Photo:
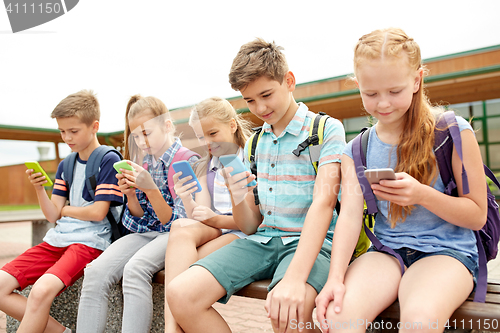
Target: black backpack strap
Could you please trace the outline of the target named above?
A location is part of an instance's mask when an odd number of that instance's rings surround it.
[[[109,152],[113,151],[121,158],[122,158],[121,154],[114,148],[109,146],[101,145],[94,150],[89,157],[86,167],[85,174],[87,188],[92,199],[96,198],[95,197],[95,193],[97,185],[97,177],[100,171],[100,165],[104,156]]]
[[[74,167],[76,162],[77,154],[76,152],[71,152],[63,161],[63,165],[64,181],[65,179],[67,185],[68,197],[69,197],[70,190],[71,184],[72,186]]]
[[[122,155],[114,148],[109,146],[101,145],[94,150],[89,157],[86,167],[86,175],[85,180],[88,192],[93,200],[95,199],[95,195],[97,184],[97,178],[99,174],[100,170],[100,166],[103,158],[107,153],[112,152],[116,153],[122,160]],[[115,218],[110,208],[106,216],[111,226],[112,234],[112,241],[117,240],[122,234]],[[124,201],[126,198],[124,195]]]
[[[320,121],[321,119],[324,115],[320,114],[317,114],[313,120],[312,129],[312,130],[309,136],[295,148],[292,152],[296,157],[300,156],[301,152],[305,150],[308,146],[313,145],[317,145],[319,142],[318,130]]]
[[[257,144],[262,134],[262,127],[257,127],[252,129],[256,132],[251,136],[250,141],[250,149],[249,153],[250,169],[251,173],[257,178],[257,173],[256,154],[256,150]],[[258,190],[257,185],[253,190],[254,197],[254,201],[255,205],[259,205],[260,203],[258,195]]]
[[[371,130],[371,127],[367,127],[369,128],[363,128],[361,131],[361,138],[362,156],[361,155],[363,165],[366,169],[366,161],[368,142],[369,134]]]

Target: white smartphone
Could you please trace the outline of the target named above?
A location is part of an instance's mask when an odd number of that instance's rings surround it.
[[[396,176],[393,169],[389,168],[382,168],[380,169],[368,169],[364,171],[365,176],[370,184],[370,185],[375,184],[379,184],[380,180],[396,180]],[[378,200],[382,201],[385,200],[377,196],[376,197]]]

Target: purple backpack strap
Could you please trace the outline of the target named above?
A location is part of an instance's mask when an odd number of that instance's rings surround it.
[[[469,193],[469,187],[467,174],[463,164],[463,158],[461,136],[454,111],[446,111],[438,120],[435,133],[435,153],[442,180],[446,187],[445,194],[458,196],[457,192],[451,193],[457,188],[454,180],[452,168],[452,162],[453,144],[462,163],[462,183],[464,195]],[[476,289],[474,298],[474,302],[483,302],[484,304],[487,290],[487,260],[485,250],[481,240],[480,234],[478,230],[474,231],[476,238],[476,243],[478,251],[478,272]],[[496,179],[489,169],[485,166],[485,172],[489,177],[489,174],[493,175],[492,179]]]
[[[167,181],[169,190],[171,195],[174,200],[177,196],[174,190],[174,185],[173,176],[175,173],[172,166],[175,162],[183,160],[187,160],[192,157],[196,156],[200,157],[200,155],[190,150],[185,147],[180,147],[175,154],[170,164],[168,172],[168,176]]]
[[[450,144],[455,146],[458,155],[462,163],[462,178],[463,194],[469,194],[469,186],[467,174],[463,162],[462,144],[461,140],[460,131],[456,119],[454,111],[446,111],[439,119],[437,125],[438,130],[435,131],[436,140],[435,149],[436,156],[440,170],[440,174],[444,184],[448,184],[453,177],[451,162],[452,149],[446,149]],[[447,188],[445,193],[452,195],[451,194],[452,189]],[[451,137],[451,142],[446,142],[448,137]],[[456,187],[454,180],[453,182],[454,186]]]
[[[353,159],[356,173],[367,207],[367,213],[373,220],[373,215],[377,213],[378,209],[376,205],[375,198],[368,181],[364,175],[364,171],[366,167],[366,157],[363,150],[363,136],[368,137],[369,133],[369,129],[361,132],[353,141],[352,147]],[[399,261],[401,269],[401,274],[403,275],[405,271],[405,266],[402,257],[391,248],[382,244],[371,231],[366,224],[363,217],[363,224],[365,232],[368,237],[377,250],[394,256]]]

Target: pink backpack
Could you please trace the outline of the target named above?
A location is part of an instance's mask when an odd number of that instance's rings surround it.
[[[175,194],[174,187],[173,174],[174,176],[175,172],[172,165],[176,162],[183,160],[188,160],[192,157],[195,156],[200,157],[200,155],[184,147],[180,147],[176,153],[175,154],[170,164],[168,172],[168,179],[167,179],[169,190],[171,194],[173,199],[176,199],[177,195]]]

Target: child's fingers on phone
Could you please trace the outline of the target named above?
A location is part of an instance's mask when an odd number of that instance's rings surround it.
[[[196,182],[190,182],[192,183],[185,184],[179,188],[180,193],[190,192],[188,193],[190,194],[194,191],[189,191],[192,189],[193,185],[197,185]]]
[[[233,184],[238,182],[244,179],[250,175],[250,172],[246,171],[239,173],[235,175],[231,175],[230,173],[231,171],[226,170],[226,176],[230,184]],[[229,168],[227,169],[231,169],[233,168]]]
[[[134,171],[121,168],[120,171],[123,175],[133,175],[134,173]]]
[[[198,188],[199,187],[195,186],[191,188],[186,191],[187,194],[192,195]]]
[[[132,161],[128,160],[126,160],[127,164],[131,165],[133,168],[139,172],[143,170],[144,170],[144,168]]]
[[[179,178],[182,174],[182,172],[180,171],[176,173],[173,176],[173,178],[174,184],[178,182],[179,182]]]
[[[231,177],[230,173],[234,170],[233,167],[224,167],[222,170],[222,174],[225,179],[229,178],[230,177]]]
[[[186,182],[190,181],[190,179],[191,181],[193,177],[191,176],[187,176],[182,178],[181,178],[177,181],[183,186],[185,186]]]
[[[125,180],[125,181],[128,186],[131,187],[136,187],[136,186],[135,182],[128,179]]]
[[[48,182],[45,178],[46,177],[38,177],[32,176],[31,175],[30,180],[33,185],[38,185],[40,186]]]

